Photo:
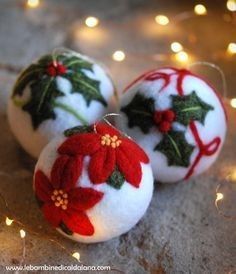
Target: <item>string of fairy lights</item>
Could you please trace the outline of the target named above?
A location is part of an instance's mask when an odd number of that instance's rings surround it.
[[[0,192],[0,197],[4,204],[6,210],[9,214],[0,214],[5,220],[6,226],[11,226],[15,223],[20,227],[19,231],[19,235],[22,241],[22,258],[19,264],[23,265],[25,259],[26,251],[25,239],[27,234],[27,230],[33,234],[38,235],[40,234],[32,230],[15,218],[13,218],[6,201],[2,194]],[[187,63],[189,59],[189,55],[182,44],[178,41],[173,41],[170,45],[170,49],[175,58],[175,60],[181,63]],[[215,207],[220,215],[226,218],[231,220],[236,219],[236,216],[230,216],[224,213],[220,208],[220,204],[224,198],[224,194],[220,191],[221,185],[218,185],[216,189]],[[44,237],[47,240],[53,243],[59,247],[70,256],[71,256],[78,262],[80,262],[80,253],[77,251],[72,252],[63,245],[58,241],[52,238]],[[208,13],[207,7],[202,4],[198,4],[194,6],[193,11],[189,12],[189,17],[196,16],[206,16]],[[125,60],[127,55],[123,49],[117,49],[112,53],[111,58],[116,62],[121,62]],[[92,16],[88,16],[84,21],[85,26],[89,28],[96,28],[100,24],[100,20],[96,17]],[[163,14],[157,14],[154,19],[157,24],[164,27],[171,23],[170,18]],[[41,0],[25,0],[25,7],[29,9],[34,9],[38,8],[41,4]],[[224,53],[230,56],[236,55],[236,42],[230,42],[227,46]],[[226,5],[227,9],[231,12],[236,12],[236,0],[227,0]],[[0,65],[0,69],[5,69],[14,72],[18,72],[19,69],[9,65]],[[231,107],[236,108],[236,98],[231,98],[230,103]],[[122,271],[117,270],[118,272]]]
[[[178,63],[186,64],[189,60],[189,53],[185,50],[183,45],[178,41],[174,41],[170,43],[170,51],[174,54],[174,58]],[[208,14],[208,10],[206,6],[202,4],[196,4],[193,8],[193,10],[185,13],[184,19],[177,20],[177,18],[182,16],[176,15],[172,22],[176,21],[180,21],[187,18],[191,18],[194,16],[205,16]],[[164,27],[170,24],[172,20],[167,16],[163,14],[157,14],[154,19],[156,23],[160,26]],[[112,53],[111,57],[114,61],[118,62],[122,62],[126,59],[127,55],[123,49],[117,49]],[[89,28],[96,28],[100,23],[99,18],[92,16],[87,16],[84,21],[85,26]],[[233,42],[229,42],[225,49],[225,55],[230,56],[236,55],[236,41],[231,41]],[[42,0],[26,0],[26,8],[33,9],[40,7]],[[234,13],[236,10],[236,0],[228,0],[226,3],[226,7],[230,12]],[[236,98],[230,98],[230,104],[232,108],[236,108]]]

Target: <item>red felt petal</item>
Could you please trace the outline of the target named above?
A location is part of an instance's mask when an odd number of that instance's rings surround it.
[[[70,189],[75,186],[76,183],[82,172],[83,164],[83,156],[78,155],[78,156],[73,157],[72,156],[68,162],[66,169],[64,170],[63,179],[62,185],[65,190]]]
[[[126,154],[123,149],[121,149],[121,148],[117,150],[117,155],[116,153],[117,160],[116,160],[119,171],[125,176],[126,181],[133,185],[134,187],[138,188],[141,181],[142,176],[142,172],[140,163],[135,159],[135,155],[134,157],[127,157]]]
[[[88,169],[89,177],[90,179],[94,184],[98,184],[102,183],[106,181],[113,171],[115,167],[115,149],[111,148],[102,147],[101,149],[94,154],[91,158]]]
[[[69,159],[69,156],[65,155],[61,155],[63,156],[58,157],[54,163],[51,172],[51,181],[53,185],[54,189],[60,189],[62,184],[62,175],[67,164]]]
[[[107,124],[103,123],[97,123],[96,126],[96,130],[100,135],[109,134],[112,136],[116,135],[119,136],[120,134],[120,132],[116,129],[113,127]]]
[[[40,170],[36,171],[34,179],[35,192],[37,197],[43,202],[51,201],[50,200],[51,198],[51,194],[53,189],[50,182],[44,173]]]
[[[69,208],[72,208],[76,210],[83,211],[87,210],[91,208],[101,200],[103,196],[103,193],[95,190],[91,188],[85,188],[79,187],[70,191],[69,196],[70,203],[69,204]]]
[[[57,158],[53,166],[51,173],[51,180],[55,189],[63,189],[68,190],[75,186],[76,183],[82,171],[83,157],[81,156],[77,156],[71,157],[66,155],[62,155]]]
[[[65,224],[69,229],[75,233],[86,236],[90,236],[94,234],[94,228],[88,217],[85,213],[81,212],[71,211],[72,210],[68,211],[62,212],[62,219]]]
[[[46,220],[54,227],[58,227],[61,221],[61,209],[57,207],[52,203],[47,203],[43,205],[42,210],[43,213]]]
[[[133,141],[127,138],[123,138],[120,147],[117,149],[122,148],[122,151],[126,154],[127,158],[131,158],[136,160],[137,161],[145,163],[149,163],[149,159],[147,155],[142,148]]]
[[[94,133],[83,133],[81,134],[77,134],[70,137],[66,139],[66,141],[58,148],[58,152],[61,154],[65,154],[74,155],[78,154],[85,155],[90,155],[94,153],[100,148],[101,144],[101,138],[98,134]]]

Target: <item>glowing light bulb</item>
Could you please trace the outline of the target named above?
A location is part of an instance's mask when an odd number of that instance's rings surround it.
[[[24,237],[25,239],[26,233],[22,228],[20,231],[20,236],[23,240]]]
[[[183,50],[183,46],[178,42],[175,42],[171,43],[171,50],[176,53],[182,51]]]
[[[236,108],[236,98],[232,98],[234,99],[231,99],[230,104],[233,108]]]
[[[223,199],[224,197],[225,196],[221,193],[216,193],[216,202],[217,202]]]
[[[10,226],[13,222],[13,220],[7,217],[6,218],[5,222],[7,226]]]
[[[126,56],[124,52],[120,50],[116,51],[115,51],[112,56],[113,60],[116,60],[114,61],[120,62],[124,60]]]
[[[205,6],[201,4],[199,4],[195,6],[194,9],[195,14],[200,15],[206,15],[207,14],[207,10]]]
[[[236,11],[236,0],[228,0],[226,5],[228,10],[233,11],[231,12]]]
[[[75,251],[72,255],[72,257],[73,257],[79,261],[80,261],[80,253],[76,252]]]
[[[157,15],[155,18],[155,20],[157,24],[165,26],[166,25],[169,23],[169,18],[167,16],[163,15]]]
[[[39,6],[40,2],[40,0],[27,0],[27,6],[30,8],[37,8]]]
[[[189,58],[188,54],[184,51],[181,51],[175,54],[175,56],[176,60],[183,63],[187,62]]]
[[[228,53],[232,55],[235,54],[236,54],[236,43],[229,43],[227,50]]]
[[[99,24],[99,20],[95,17],[89,16],[91,17],[87,17],[85,21],[86,26],[91,27],[89,28],[94,28],[95,27]]]

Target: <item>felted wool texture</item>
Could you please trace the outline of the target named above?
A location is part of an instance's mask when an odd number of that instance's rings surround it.
[[[94,227],[95,233],[91,236],[82,236],[75,233],[71,236],[67,235],[60,228],[56,229],[65,236],[78,242],[91,243],[106,241],[129,231],[142,217],[146,211],[151,200],[153,191],[153,176],[150,164],[145,164],[141,163],[142,169],[142,178],[138,189],[126,181],[124,183],[120,189],[116,189],[105,183],[95,185],[90,181],[88,173],[88,164],[90,160],[90,156],[85,156],[82,174],[77,182],[77,186],[84,187],[89,187],[101,192],[104,193],[103,197],[100,202],[95,205],[94,207],[86,211],[86,213]],[[67,139],[63,136],[61,136],[53,139],[43,150],[39,158],[34,171],[41,170],[49,179],[53,164],[59,155],[57,151],[58,147]]]
[[[170,68],[163,68],[165,69],[154,70],[140,77],[137,81],[130,85],[126,91],[121,95],[119,106],[119,112],[121,116],[116,121],[116,126],[133,138],[145,151],[148,155],[150,159],[155,179],[160,182],[167,183],[177,182],[186,178],[191,168],[199,153],[199,147],[194,137],[189,125],[185,127],[184,125],[176,122],[172,124],[173,129],[178,132],[184,132],[184,136],[188,144],[194,146],[189,163],[187,167],[171,165],[173,166],[168,165],[167,159],[166,155],[159,151],[154,149],[163,139],[164,134],[159,131],[157,127],[153,126],[147,134],[144,134],[140,127],[136,126],[130,127],[128,124],[128,117],[126,113],[120,110],[132,101],[136,94],[140,94],[146,98],[154,98],[155,111],[163,111],[172,108],[172,99],[171,95],[178,95],[177,87],[178,81],[181,71]],[[183,77],[182,86],[183,95],[189,95],[194,91],[203,102],[211,106],[215,109],[208,111],[203,124],[198,121],[194,121],[195,126],[201,139],[204,144],[208,144],[216,138],[220,138],[221,142],[216,152],[211,155],[203,155],[188,178],[200,174],[209,168],[217,158],[222,147],[225,139],[227,128],[227,120],[224,108],[219,97],[210,85],[202,79],[195,75],[189,74]],[[170,77],[170,81],[167,85],[163,76],[158,79],[152,80],[144,80],[147,75],[156,74],[157,72],[166,75],[174,74]]]
[[[31,155],[36,158],[38,157],[43,147],[54,137],[68,128],[83,124],[75,116],[61,108],[57,107],[54,108],[56,119],[49,119],[45,120],[39,125],[37,129],[33,129],[31,118],[27,111],[22,110],[22,107],[16,105],[10,97],[8,104],[8,118],[11,129],[16,138],[23,148]],[[83,70],[84,74],[88,76],[90,79],[94,79],[100,81],[99,88],[102,96],[107,103],[107,107],[98,101],[92,100],[89,106],[87,104],[85,99],[81,93],[72,93],[72,86],[70,81],[62,76],[57,76],[56,79],[57,87],[65,96],[56,97],[56,102],[68,106],[84,118],[88,124],[89,124],[99,119],[107,113],[111,111],[116,103],[114,86],[108,73],[104,67],[88,57],[74,53],[66,53],[65,56],[76,56],[92,63],[93,72],[88,70]],[[30,87],[31,82],[29,82],[23,90],[22,96],[15,96],[15,100],[26,102],[31,98]]]

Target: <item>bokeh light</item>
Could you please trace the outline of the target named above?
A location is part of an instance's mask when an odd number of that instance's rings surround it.
[[[113,60],[116,60],[114,61],[120,62],[124,60],[125,58],[126,57],[124,52],[120,50],[118,50],[114,52],[112,56]]]
[[[228,10],[233,11],[231,12],[236,11],[236,0],[228,0],[226,4]]]
[[[232,55],[235,54],[236,54],[236,43],[229,43],[227,50],[228,53]]]
[[[37,8],[39,6],[40,2],[39,0],[27,0],[27,6],[30,8]]]
[[[197,4],[199,5],[195,5],[194,10],[195,14],[200,15],[206,15],[207,14],[207,10],[205,6],[201,4]]]
[[[169,18],[167,16],[163,15],[157,15],[155,18],[156,23],[163,26],[167,25],[169,22]]]
[[[176,53],[182,51],[183,50],[183,46],[178,42],[175,42],[171,43],[171,50]]]
[[[90,16],[86,18],[85,22],[86,26],[92,28],[96,27],[99,23],[99,20],[95,17]]]
[[[181,51],[175,54],[175,58],[178,62],[185,63],[189,60],[189,58],[188,54],[184,51]]]

